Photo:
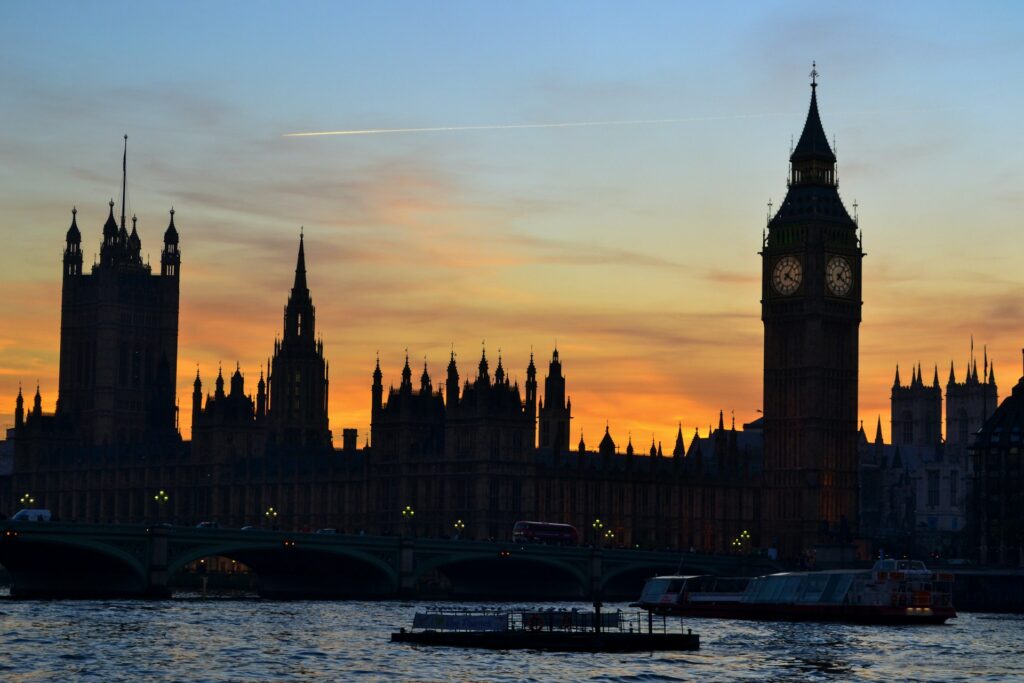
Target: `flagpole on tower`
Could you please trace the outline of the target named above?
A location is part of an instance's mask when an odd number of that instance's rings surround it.
[[[126,224],[125,213],[126,183],[126,163],[127,141],[128,137],[125,133],[124,138],[123,172],[122,185],[122,199],[121,222],[121,228],[124,229]]]

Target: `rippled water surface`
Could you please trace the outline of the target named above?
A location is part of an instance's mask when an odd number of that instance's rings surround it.
[[[944,627],[880,627],[769,623],[692,619],[686,623],[702,637],[702,650],[693,653],[619,654],[566,654],[517,651],[505,652],[420,647],[388,643],[389,631],[411,624],[413,613],[425,603],[377,602],[273,602],[254,600],[178,599],[156,602],[104,601],[0,602],[0,681],[350,681],[419,680],[570,681],[767,680],[782,681],[824,680],[931,681],[1024,680],[1024,616],[965,614]]]

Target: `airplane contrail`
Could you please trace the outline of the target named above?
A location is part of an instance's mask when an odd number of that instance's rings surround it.
[[[792,115],[787,112],[771,112],[765,113],[675,118],[619,120],[516,124],[501,124],[404,128],[361,129],[284,133],[281,137],[308,137],[374,135],[431,132],[471,131],[494,130],[527,129],[590,127],[607,126],[644,125],[750,119]]]

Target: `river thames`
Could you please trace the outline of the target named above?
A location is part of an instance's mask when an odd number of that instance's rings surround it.
[[[1024,681],[1024,615],[965,614],[942,627],[876,627],[689,619],[685,623],[703,639],[700,652],[641,654],[567,654],[518,651],[502,652],[397,645],[388,642],[390,631],[410,626],[414,612],[440,603],[325,601],[276,602],[244,599],[180,598],[163,601],[0,601],[0,680],[9,681],[423,681],[446,680],[485,681],[803,681],[807,680],[924,681]],[[606,605],[606,609],[629,609],[625,603]]]

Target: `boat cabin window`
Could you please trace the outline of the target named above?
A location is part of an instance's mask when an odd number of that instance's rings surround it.
[[[647,581],[643,589],[641,597],[641,602],[659,602],[661,596],[666,593],[670,583],[670,579],[664,578],[652,578]]]
[[[778,602],[794,602],[797,598],[801,586],[805,577],[798,575],[786,577],[778,597]]]
[[[816,602],[820,599],[821,595],[827,584],[829,579],[829,575],[808,575],[807,580],[804,585],[804,589],[800,597],[800,602]]]

